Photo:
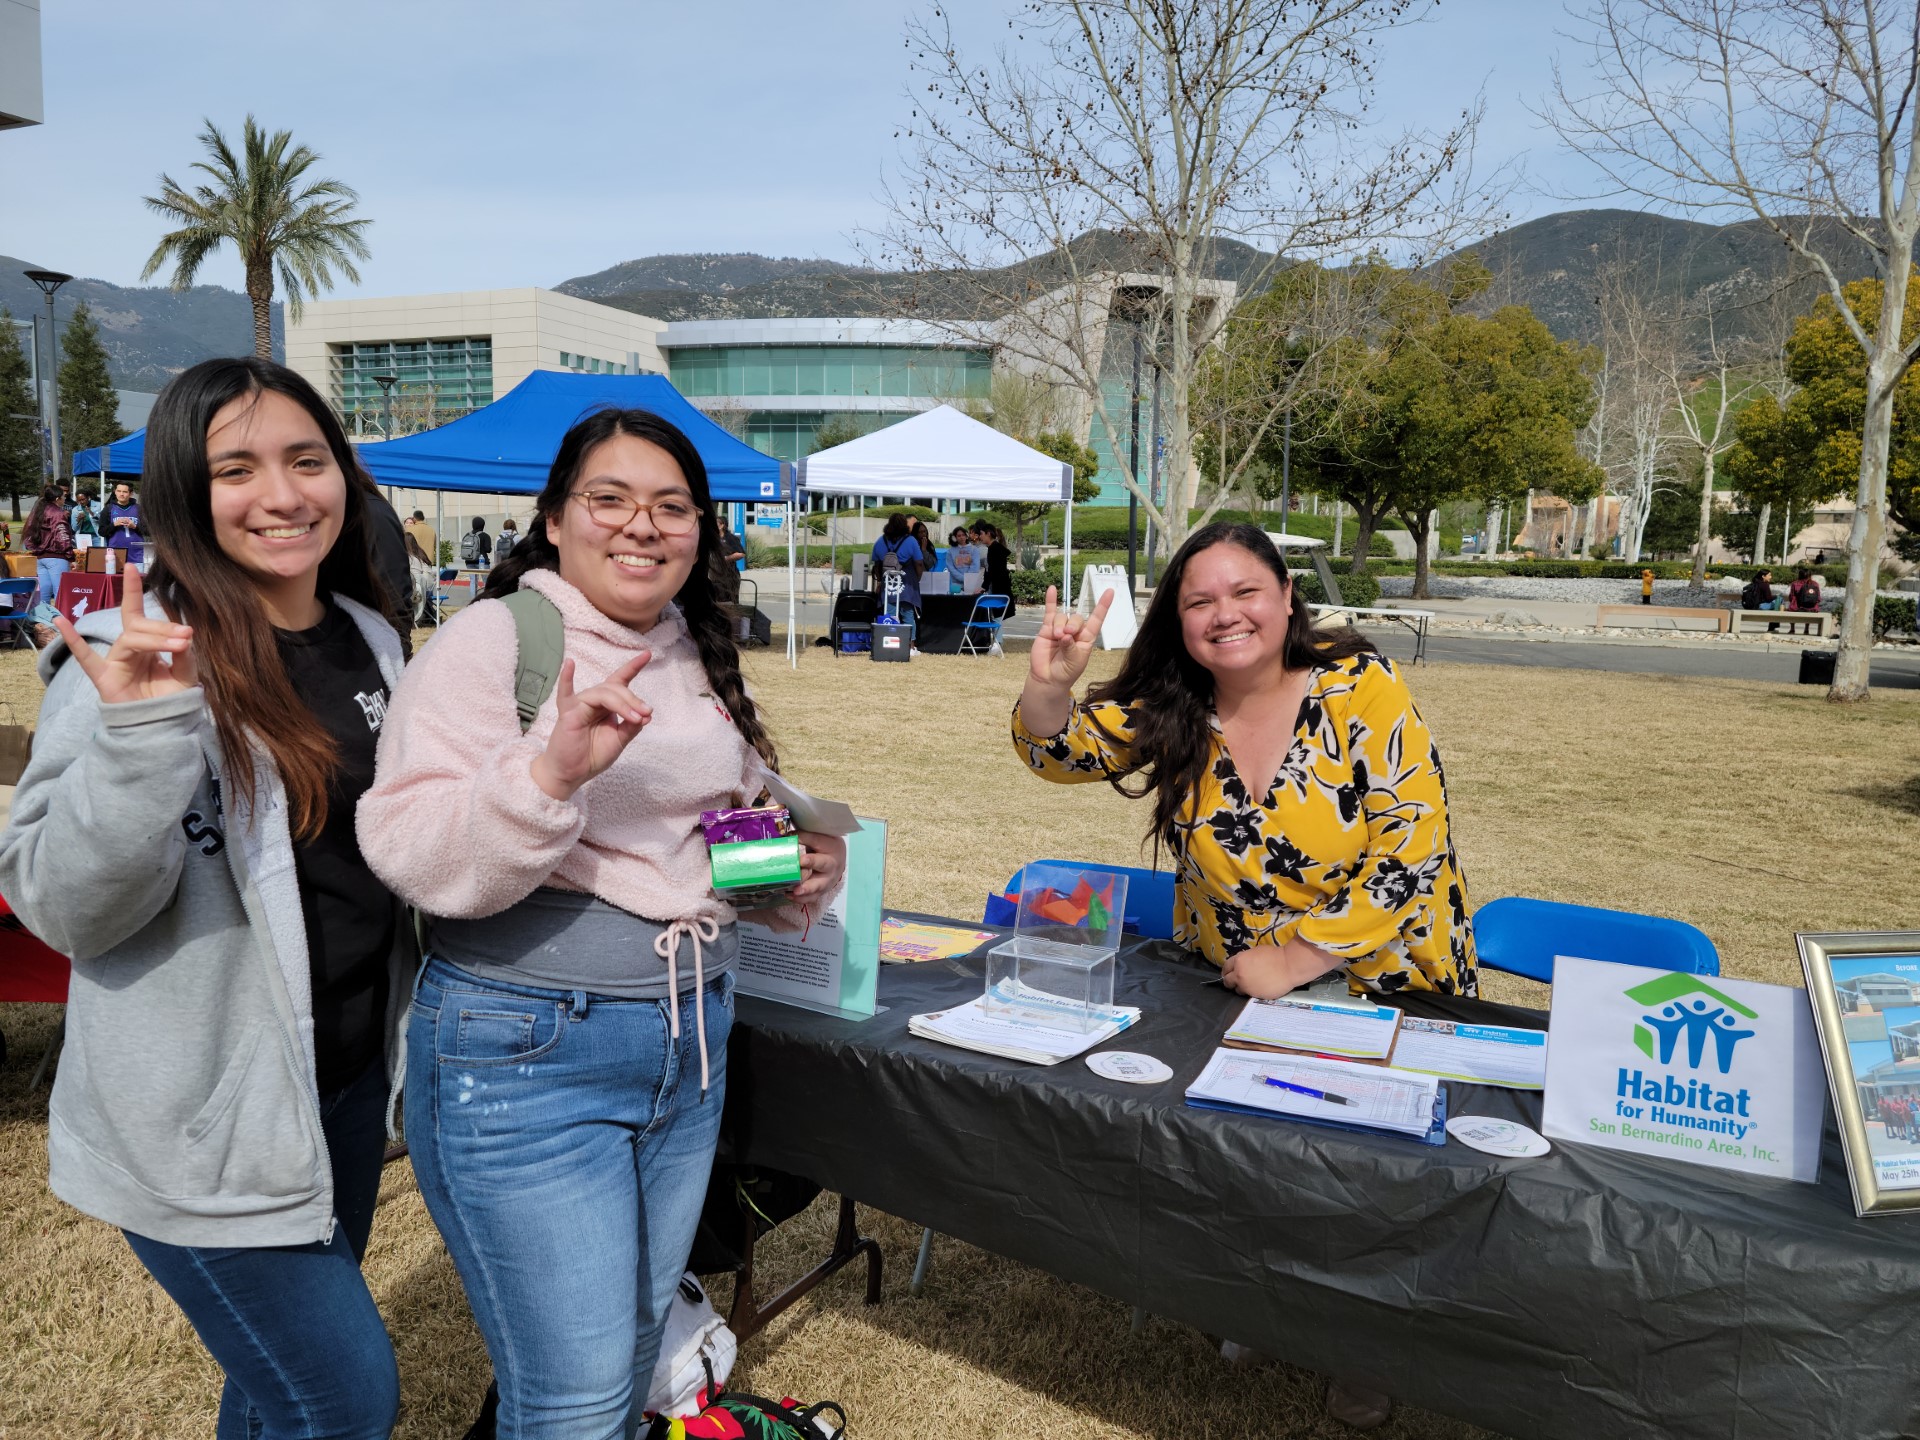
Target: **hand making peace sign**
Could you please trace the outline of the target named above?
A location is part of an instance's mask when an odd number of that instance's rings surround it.
[[[95,686],[104,705],[156,698],[196,687],[199,683],[192,648],[193,627],[146,615],[140,571],[129,566],[124,573],[121,611],[124,628],[104,657],[99,655],[65,616],[56,614],[54,624],[80,666]]]
[[[537,785],[557,799],[568,800],[582,785],[608,768],[651,719],[651,708],[627,688],[651,658],[651,652],[641,651],[599,684],[577,693],[573,689],[574,661],[563,662],[555,688],[557,718],[543,754],[533,762],[532,775]]]

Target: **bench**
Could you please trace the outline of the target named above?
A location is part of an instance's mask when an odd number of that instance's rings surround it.
[[[1834,616],[1824,611],[1801,611],[1753,609],[1736,607],[1729,611],[1729,630],[1735,634],[1746,633],[1750,627],[1778,628],[1788,633],[1801,633],[1824,638],[1830,633]]]
[[[1717,634],[1726,632],[1728,611],[1716,608],[1634,605],[1602,605],[1597,608],[1596,630],[1611,628],[1649,628],[1674,631],[1704,631]],[[1690,625],[1683,621],[1705,622]]]
[[[1437,612],[1421,610],[1406,610],[1390,607],[1371,607],[1336,605],[1316,605],[1310,607],[1311,617],[1316,624],[1343,621],[1351,626],[1362,620],[1383,621],[1401,624],[1410,630],[1416,639],[1413,663],[1418,664],[1424,659],[1429,625]]]

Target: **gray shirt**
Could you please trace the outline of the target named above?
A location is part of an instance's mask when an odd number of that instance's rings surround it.
[[[654,947],[666,924],[629,913],[592,895],[542,886],[500,914],[478,919],[433,918],[427,941],[430,953],[482,979],[559,990],[578,990],[618,999],[649,1000],[668,998],[670,986],[666,961]],[[736,967],[739,945],[736,925],[721,926],[716,942],[702,947],[702,974],[707,983]],[[683,937],[677,949],[679,995],[690,995],[693,985],[693,940]]]

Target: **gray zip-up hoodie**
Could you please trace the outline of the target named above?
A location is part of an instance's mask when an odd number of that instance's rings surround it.
[[[52,1096],[49,1140],[51,1189],[88,1215],[155,1240],[179,1245],[237,1247],[306,1244],[331,1238],[334,1191],[316,1093],[309,961],[284,789],[263,748],[255,751],[255,801],[250,810],[221,786],[222,756],[202,690],[108,706],[61,643],[40,657],[47,686],[32,752],[0,842],[0,889],[29,930],[73,961],[65,1043]],[[412,976],[410,926],[396,923],[387,1051],[390,1082],[398,1077],[400,1031]],[[398,684],[402,653],[392,625],[364,605],[334,597],[361,629],[390,687]],[[122,627],[118,609],[87,616],[78,628],[103,654]]]

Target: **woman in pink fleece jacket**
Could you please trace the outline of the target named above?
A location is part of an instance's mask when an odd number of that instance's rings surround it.
[[[382,728],[375,783],[357,810],[361,847],[377,875],[435,919],[407,1030],[406,1128],[419,1187],[457,1265],[496,1370],[500,1440],[619,1436],[645,1399],[668,1307],[692,1243],[720,1124],[737,942],[732,908],[712,896],[700,811],[754,802],[775,752],[739,672],[737,651],[709,580],[720,537],[700,456],[677,428],[648,412],[603,410],[574,425],[562,442],[526,537],[490,578],[486,597],[443,627],[404,674]],[[523,735],[515,705],[516,627],[500,596],[522,587],[540,592],[562,617],[566,656],[553,692]],[[817,906],[838,886],[845,850],[833,837],[802,835],[806,876],[795,898]]]

